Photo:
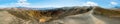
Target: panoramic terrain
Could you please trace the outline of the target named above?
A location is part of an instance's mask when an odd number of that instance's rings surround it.
[[[47,9],[43,10],[42,8],[40,9],[25,8],[14,8],[0,9],[0,24],[120,24],[119,21],[120,23],[120,11],[116,10],[109,9],[105,9],[101,7],[95,6],[87,6],[83,7],[64,7],[51,9]]]

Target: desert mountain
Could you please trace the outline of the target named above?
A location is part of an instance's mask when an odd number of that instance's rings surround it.
[[[92,6],[88,7],[90,6],[87,6],[83,7],[65,7],[50,9],[44,9],[44,10],[39,8],[35,9],[37,8],[19,8],[15,7],[17,8],[4,9],[0,9],[0,17],[1,15],[0,20],[1,21],[0,24],[120,24],[119,21],[120,23],[120,11],[117,10],[105,9],[101,7],[96,6]],[[5,20],[8,19],[10,20]],[[4,23],[5,22],[7,23]]]

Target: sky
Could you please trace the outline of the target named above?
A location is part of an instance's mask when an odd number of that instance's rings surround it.
[[[105,7],[109,7],[120,6],[120,0],[0,0],[0,7],[17,7],[21,6],[26,7],[41,7],[39,8],[46,7],[64,7],[77,6],[96,6]]]

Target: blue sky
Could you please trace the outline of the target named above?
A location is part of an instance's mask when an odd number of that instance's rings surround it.
[[[0,0],[0,7],[13,7],[20,6],[33,7],[58,7],[71,6],[90,6],[88,5],[96,6],[107,7],[120,6],[120,0]],[[22,4],[19,2],[21,1],[25,2]]]

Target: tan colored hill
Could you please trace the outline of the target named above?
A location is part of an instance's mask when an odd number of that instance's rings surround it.
[[[26,20],[36,20],[40,22],[44,22],[58,19],[63,18],[67,16],[73,15],[80,14],[87,12],[91,9],[87,8],[81,8],[77,7],[79,8],[76,7],[74,8],[66,8],[68,9],[61,8],[57,8],[55,11],[54,9],[48,10],[29,10],[21,9],[17,9],[5,10],[7,11],[11,14],[15,16],[16,17]]]
[[[99,15],[111,18],[120,18],[120,11],[118,9],[114,10],[101,8],[99,7],[97,7],[95,8],[93,13],[96,15]]]
[[[92,13],[92,15],[98,19],[103,21],[104,22],[106,23],[104,24],[120,24],[119,21],[120,23],[120,11],[116,10],[106,9],[99,7],[95,7],[95,8]]]
[[[119,21],[120,23],[119,17],[120,19],[119,15],[120,17],[120,11],[108,9],[106,9],[99,7],[61,7],[63,8],[59,8],[48,10],[35,10],[22,8],[18,8],[4,9],[0,9],[0,24],[120,24]]]

